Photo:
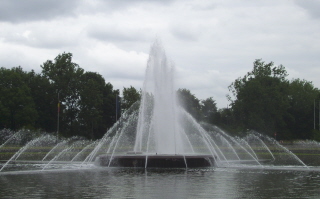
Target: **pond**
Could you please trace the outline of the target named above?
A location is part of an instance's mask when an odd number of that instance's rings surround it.
[[[247,167],[239,168],[219,168],[183,169],[155,169],[113,168],[99,167],[92,165],[90,167],[81,169],[77,168],[72,169],[38,170],[4,172],[0,174],[0,198],[234,198],[319,198],[320,192],[320,167],[303,168],[291,167],[285,167],[251,168]]]

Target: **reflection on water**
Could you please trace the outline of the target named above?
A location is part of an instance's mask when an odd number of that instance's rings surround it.
[[[0,198],[318,198],[320,194],[320,172],[317,170],[304,170],[300,171],[296,170],[277,170],[255,169],[231,169],[215,168],[190,170],[180,169],[132,169],[110,168],[91,168],[89,169],[63,170],[18,172],[6,173],[0,175]]]

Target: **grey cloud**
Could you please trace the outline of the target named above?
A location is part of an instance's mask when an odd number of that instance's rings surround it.
[[[132,5],[141,4],[139,3],[148,4],[148,3],[152,4],[156,3],[157,4],[168,5],[175,1],[176,0],[152,0],[154,1],[146,0],[120,0],[116,1],[112,0],[100,0],[101,3],[114,8],[124,8]]]
[[[180,39],[186,41],[196,41],[198,38],[198,34],[196,32],[185,29],[175,28],[171,30],[173,31],[172,32],[173,36],[174,36],[178,39]]]
[[[144,42],[148,40],[146,36],[146,35],[142,33],[147,31],[145,30],[135,30],[129,31],[125,29],[121,30],[111,26],[102,28],[100,27],[96,27],[93,26],[89,27],[87,32],[88,36],[98,40],[106,41],[111,42],[111,41],[120,42]]]
[[[87,13],[94,14],[101,13],[108,14],[119,11],[125,10],[131,7],[133,7],[139,5],[161,5],[166,6],[171,5],[172,1],[173,2],[177,0],[151,0],[153,1],[147,0],[98,0],[94,1],[91,1],[85,2],[81,8],[80,9],[82,13]]]
[[[31,31],[27,30],[28,31],[18,30],[11,34],[8,32],[6,33],[3,41],[7,43],[14,43],[27,46],[39,48],[54,49],[58,49],[70,46],[74,46],[77,45],[78,39],[77,41],[77,36],[76,36],[70,32],[67,32],[59,31],[56,33],[50,33],[43,29],[32,29]],[[59,36],[64,33],[64,37]]]
[[[306,10],[312,17],[316,18],[320,18],[320,11],[319,13],[320,7],[320,1],[318,0],[302,0],[304,1],[299,0],[295,0],[295,3],[299,6]]]
[[[15,23],[30,21],[45,20],[52,19],[61,16],[70,16],[74,14],[74,11],[77,7],[79,1],[75,0],[22,0],[24,1],[18,0],[0,0],[0,21],[3,21]]]
[[[134,6],[140,4],[147,4],[170,5],[174,0],[157,0],[153,1],[145,0],[116,0],[118,1],[110,0],[90,1],[70,0],[0,0],[0,21],[15,23],[19,23],[29,21],[48,20],[53,19],[59,17],[72,16],[76,16],[79,11],[84,14],[87,13],[112,12],[121,9],[125,9],[131,6]]]
[[[111,71],[113,72],[108,71],[110,72],[105,72],[105,77],[108,78],[113,78],[117,77],[118,79],[129,80],[142,80],[144,77],[144,73],[137,73],[139,72],[132,73],[134,72],[129,73],[126,71]]]
[[[135,35],[131,34],[127,34],[119,32],[107,31],[98,30],[96,31],[89,31],[87,35],[98,40],[107,41],[127,41],[138,42],[136,41],[143,39],[141,38],[137,38]]]

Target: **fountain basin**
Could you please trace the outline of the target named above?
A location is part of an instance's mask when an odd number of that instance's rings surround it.
[[[97,157],[96,162],[99,166],[120,167],[131,167],[154,168],[186,168],[209,167],[214,166],[215,161],[213,155],[192,155],[170,154],[154,154],[150,155],[142,154],[135,154],[113,155],[109,155],[101,155]]]

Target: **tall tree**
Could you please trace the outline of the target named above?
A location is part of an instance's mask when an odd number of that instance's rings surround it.
[[[110,128],[120,117],[121,116],[121,112],[117,106],[117,100],[119,100],[118,96],[120,95],[119,90],[114,90],[112,84],[108,82],[108,83],[105,84],[103,94],[103,109],[102,107],[103,113],[103,120],[105,124],[106,128]]]
[[[201,117],[201,108],[200,101],[199,99],[195,97],[196,96],[189,91],[191,90],[185,89],[179,89],[177,92],[178,97],[180,105],[197,120],[203,119]]]
[[[305,80],[295,79],[290,82],[289,96],[288,94],[290,104],[290,108],[288,110],[291,116],[290,120],[287,121],[288,125],[288,129],[291,131],[290,137],[297,139],[315,139],[313,134],[314,124],[314,105],[315,101],[318,105],[320,93],[318,89],[314,88],[312,83]],[[315,121],[318,123],[318,120]],[[318,127],[316,124],[316,128]],[[318,116],[318,114],[315,115]]]
[[[266,133],[270,136],[277,132],[284,132],[286,128],[286,120],[289,116],[287,111],[289,107],[288,93],[289,83],[286,79],[287,73],[284,66],[280,65],[275,67],[273,62],[267,63],[264,62],[260,59],[256,59],[253,65],[253,70],[247,73],[244,77],[236,79],[229,87],[229,89],[235,97],[235,101],[229,97],[232,103],[232,109],[237,120],[241,122],[244,129],[251,129]]]
[[[44,77],[39,74],[37,74],[32,70],[32,71],[27,73],[27,85],[29,86],[33,100],[34,101],[36,110],[39,116],[37,120],[36,121],[36,128],[41,129],[42,129],[48,132],[52,132],[56,131],[57,125],[57,112],[56,95],[54,87],[51,85],[48,79]]]
[[[214,101],[212,97],[210,97],[206,99],[201,101],[201,111],[205,121],[209,123],[214,123],[215,118],[217,111],[217,109],[215,99]]]
[[[1,68],[0,71],[0,114],[0,128],[9,128],[13,130],[17,130],[23,127],[34,128],[35,126],[35,122],[38,116],[33,99],[32,98],[30,89],[25,81],[27,76],[20,66],[9,69]]]
[[[61,106],[63,110],[61,113],[61,119],[62,123],[61,128],[68,136],[74,135],[80,130],[80,126],[77,120],[78,115],[79,111],[80,89],[81,76],[83,75],[84,71],[77,63],[72,62],[72,53],[62,53],[57,56],[54,61],[49,60],[44,63],[41,67],[43,76],[49,79],[49,80],[55,89],[60,98]],[[58,101],[55,102],[58,104]]]
[[[122,108],[123,112],[124,111],[131,107],[135,102],[140,100],[141,96],[141,92],[140,94],[134,87],[130,86],[129,88],[125,88],[124,86],[122,93],[123,93],[123,97],[121,102]]]
[[[83,135],[92,139],[99,137],[99,130],[100,125],[103,125],[103,114],[102,116],[103,110],[103,94],[105,86],[105,81],[103,77],[99,74],[92,72],[87,72],[82,75],[81,80],[80,100],[79,103],[80,108],[79,116],[79,120],[82,126],[81,130],[83,133]]]

